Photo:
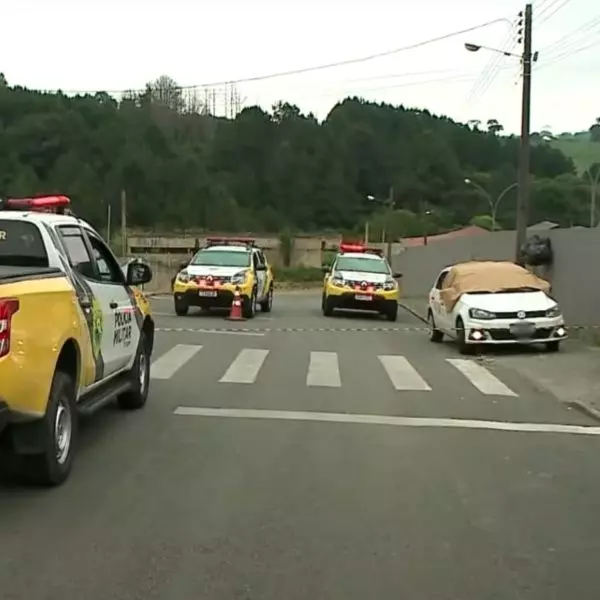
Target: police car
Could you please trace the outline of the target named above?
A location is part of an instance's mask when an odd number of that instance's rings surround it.
[[[403,276],[399,273],[393,273],[381,250],[374,248],[369,248],[359,244],[342,244],[339,248],[339,252],[331,268],[324,268],[325,274],[322,296],[322,311],[325,316],[331,316],[336,309],[353,309],[373,311],[385,316],[390,321],[396,321],[398,312],[398,302],[400,295],[400,288],[397,280]]]
[[[173,283],[174,310],[178,316],[185,316],[191,307],[199,307],[204,309],[219,308],[230,308],[234,298],[235,290],[239,291],[242,301],[242,313],[245,318],[252,318],[258,305],[264,313],[272,310],[274,278],[272,270],[262,250],[256,246],[255,241],[247,238],[208,238],[205,247],[199,250],[187,264],[179,271]]]

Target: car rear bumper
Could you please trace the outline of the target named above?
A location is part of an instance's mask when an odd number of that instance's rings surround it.
[[[363,310],[379,312],[387,312],[393,309],[397,309],[398,303],[397,299],[390,299],[381,297],[376,295],[362,294],[354,292],[345,292],[338,295],[330,295],[327,299],[333,309],[359,310]],[[361,299],[360,296],[364,296],[371,299]]]
[[[190,289],[183,292],[174,292],[174,298],[176,302],[183,303],[190,307],[213,308],[229,308],[233,302],[234,292],[230,290],[194,290]],[[242,300],[246,302],[249,300],[247,296],[241,295]]]

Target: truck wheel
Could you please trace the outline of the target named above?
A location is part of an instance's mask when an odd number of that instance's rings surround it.
[[[270,313],[272,309],[273,297],[273,287],[271,287],[266,297],[260,304],[261,308],[261,312],[268,313]]]
[[[189,306],[188,302],[184,299],[180,299],[174,298],[174,309],[177,316],[186,316],[189,310]]]
[[[136,358],[129,375],[131,382],[131,388],[127,391],[118,396],[117,401],[120,408],[127,410],[136,410],[144,407],[147,400],[149,390],[150,368],[150,354],[148,341],[144,332],[142,330],[139,342]]]
[[[384,313],[388,321],[394,322],[397,321],[398,311],[398,305],[396,304],[397,305],[390,306]]]
[[[242,312],[243,318],[247,319],[251,319],[255,316],[256,304],[256,289],[253,289],[251,296],[248,300],[244,299],[242,302]]]
[[[42,450],[40,454],[29,456],[23,456],[23,467],[26,471],[22,474],[36,484],[51,486],[57,486],[64,482],[71,472],[78,432],[78,418],[75,397],[75,383],[69,375],[58,370],[54,375],[45,416],[40,422],[35,424],[34,435]]]

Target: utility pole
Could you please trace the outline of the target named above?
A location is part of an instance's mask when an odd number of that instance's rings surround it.
[[[391,220],[393,216],[394,208],[394,189],[391,185],[389,189],[388,206],[388,212],[387,219],[388,223],[387,232],[387,259],[391,264],[392,254],[392,239],[390,234],[390,230]]]
[[[124,258],[128,255],[127,234],[127,230],[126,203],[126,191],[122,189],[121,194],[121,245],[122,257]]]
[[[531,93],[532,49],[532,4],[526,4],[521,20],[523,37],[522,72],[522,105],[518,189],[517,219],[516,226],[516,243],[515,256],[516,262],[520,262],[520,250],[526,239],[529,209],[530,173],[530,127]]]

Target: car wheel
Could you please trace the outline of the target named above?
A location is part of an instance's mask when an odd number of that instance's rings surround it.
[[[150,368],[150,353],[148,341],[144,332],[142,330],[135,360],[129,375],[131,382],[131,388],[118,396],[117,401],[120,408],[127,410],[136,410],[144,407],[147,400],[149,390]]]
[[[330,298],[325,297],[324,299],[323,310],[323,314],[328,317],[332,316],[334,311],[334,305],[332,299]]]
[[[443,332],[436,328],[435,322],[433,314],[431,310],[429,310],[427,320],[428,324],[429,338],[431,342],[438,343],[442,343],[444,335]]]
[[[184,299],[174,298],[174,309],[177,316],[186,316],[189,310],[189,306],[188,302]]]
[[[461,318],[459,317],[456,322],[456,338],[458,347],[461,354],[466,355],[471,354],[473,349],[472,346],[466,343],[466,334],[464,324]]]
[[[391,322],[393,322],[397,321],[398,311],[398,306],[396,303],[396,305],[389,307],[385,312],[386,319]]]
[[[61,485],[68,477],[71,472],[77,439],[78,427],[78,417],[76,407],[76,398],[75,383],[69,375],[58,370],[54,376],[51,387],[48,404],[44,418],[38,423],[33,424],[32,432],[36,442],[42,449],[41,453],[30,456],[23,456],[22,475],[35,484],[51,486]]]
[[[562,343],[558,340],[551,340],[553,341],[546,342],[545,346],[547,351],[550,352],[558,352],[560,349],[560,343]]]
[[[273,287],[271,286],[268,293],[266,298],[260,304],[261,308],[261,312],[269,313],[272,309],[273,297]]]
[[[255,316],[256,304],[257,300],[255,287],[252,291],[251,297],[247,300],[244,300],[242,304],[242,314],[245,319],[250,319]]]

